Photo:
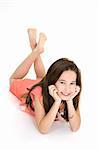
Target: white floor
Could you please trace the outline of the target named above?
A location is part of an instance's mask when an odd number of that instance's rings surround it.
[[[98,29],[97,28],[98,25],[97,20],[97,0],[85,0],[81,1],[77,0],[73,1],[59,0],[60,1],[54,0],[41,0],[43,1],[35,0],[25,0],[27,1],[19,0],[10,1],[4,0],[0,0],[0,53],[0,80],[1,78],[0,87],[0,150],[13,150],[13,149],[17,150],[36,149],[67,149],[71,150],[76,149],[76,150],[85,149],[98,150],[99,148],[98,142],[99,136],[99,113],[98,108],[99,104],[98,93],[99,86],[98,71],[98,48],[97,44],[98,40],[97,33]],[[61,57],[67,57],[74,60],[81,69],[82,75],[82,80],[83,88],[81,96],[80,104],[81,116],[81,126],[78,132],[72,133],[66,123],[55,122],[50,130],[49,134],[44,135],[40,134],[36,128],[34,119],[27,114],[21,111],[16,97],[9,93],[9,85],[8,83],[9,77],[19,63],[29,54],[31,50],[29,46],[27,33],[26,30],[31,25],[38,27],[38,32],[43,31],[46,33],[48,38],[45,49],[46,49],[44,54],[42,54],[43,61],[47,69],[52,62],[57,59]],[[29,73],[29,77],[32,78],[32,68]]]
[[[55,148],[59,149],[67,147],[71,150],[73,149],[77,149],[78,150],[82,148],[83,149],[89,148],[91,149],[98,150],[98,126],[97,117],[98,117],[97,113],[98,111],[94,109],[92,111],[92,106],[91,106],[87,104],[89,103],[85,102],[87,106],[86,107],[83,103],[82,106],[81,112],[82,120],[81,126],[79,130],[80,131],[74,132],[74,133],[70,131],[68,124],[59,122],[55,122],[52,127],[49,133],[45,135],[40,134],[37,129],[35,125],[35,122],[33,118],[27,114],[21,111],[16,97],[9,93],[8,88],[6,88],[1,91],[5,93],[0,97],[1,101],[0,102],[0,123],[0,136],[1,142],[0,147],[5,150],[10,149],[17,149],[21,150],[22,149],[26,150],[28,148],[38,148],[36,149],[42,148],[46,149],[47,146],[49,148],[47,149]]]

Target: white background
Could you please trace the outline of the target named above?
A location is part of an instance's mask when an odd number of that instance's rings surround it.
[[[0,0],[0,66],[0,84],[0,149],[4,150],[11,149],[25,150],[28,149],[67,149],[71,150],[74,149],[78,150],[81,149],[85,149],[98,150],[98,146],[99,120],[98,104],[99,106],[98,91],[99,84],[98,75],[98,50],[99,32],[98,28],[99,24],[98,5],[98,1],[94,0]],[[71,59],[75,61],[75,62],[81,70],[82,74],[82,81],[83,87],[80,104],[81,116],[82,120],[80,130],[74,133],[72,133],[66,124],[56,123],[55,122],[48,135],[44,135],[40,134],[36,129],[34,120],[28,115],[22,112],[19,107],[17,100],[9,91],[9,86],[8,81],[9,77],[14,70],[19,64],[31,51],[28,39],[27,28],[32,26],[37,28],[38,32],[45,32],[47,36],[47,40],[45,48],[45,51],[42,55],[43,61],[47,70],[50,65],[57,59],[62,57],[66,57]],[[35,78],[34,72],[32,75],[33,68],[31,69],[28,76],[31,78]]]

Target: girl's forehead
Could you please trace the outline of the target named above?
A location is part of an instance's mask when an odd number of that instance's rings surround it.
[[[71,70],[66,70],[68,71],[64,71],[59,78],[60,79],[64,79],[64,80],[68,79],[72,79],[75,80],[77,75],[76,74],[75,72]]]

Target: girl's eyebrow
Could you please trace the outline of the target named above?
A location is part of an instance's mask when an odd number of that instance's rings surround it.
[[[59,79],[59,81],[65,81],[67,80]]]
[[[65,81],[66,83],[66,80],[60,79],[58,80],[61,81]],[[76,83],[75,79],[74,81],[72,81],[70,82]]]
[[[74,83],[76,83],[76,81],[71,81]]]

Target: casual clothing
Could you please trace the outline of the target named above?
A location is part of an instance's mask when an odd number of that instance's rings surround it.
[[[34,116],[35,114],[36,113],[32,111],[30,107],[27,107],[25,103],[26,99],[21,97],[23,96],[23,95],[29,92],[27,89],[27,88],[31,88],[32,86],[36,84],[40,81],[42,80],[40,79],[35,80],[27,79],[14,79],[10,86],[10,92],[16,96],[19,100],[19,102],[21,106],[22,110],[28,113],[29,113]],[[40,101],[41,101],[42,97],[42,88],[39,86],[36,87],[36,88],[32,90],[30,95],[32,99],[32,107],[34,107],[34,96],[32,95],[37,95]]]
[[[23,95],[27,93],[28,93],[28,92],[27,88],[31,88],[32,86],[36,84],[40,81],[42,80],[40,79],[35,80],[27,79],[14,79],[10,86],[10,92],[16,96],[19,100],[22,110],[23,111],[27,112],[28,113],[33,116],[35,116],[35,111],[32,110],[31,107],[28,106],[28,108],[25,103],[26,99],[21,97],[23,96]],[[36,87],[32,90],[30,95],[32,99],[32,107],[34,107],[34,98],[33,94],[34,95],[38,96],[39,99],[42,104],[41,99],[42,101],[42,88],[39,86]],[[56,120],[63,120],[63,119],[59,113],[57,113],[57,117]]]

